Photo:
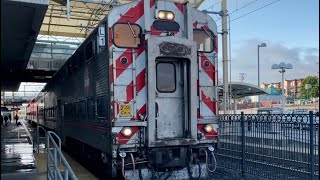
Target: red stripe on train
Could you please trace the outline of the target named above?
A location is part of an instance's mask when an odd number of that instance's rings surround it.
[[[146,82],[145,83],[146,76],[146,71],[145,69],[141,71],[136,78],[136,93],[139,93],[144,86],[145,88]],[[127,98],[127,102],[131,101],[134,97],[133,90],[134,86],[133,85],[133,81],[127,86],[126,90]]]
[[[200,53],[201,61],[201,67],[213,81],[215,84],[214,80],[215,82],[215,67],[212,63],[207,57],[204,53]],[[205,65],[208,64],[208,66]]]
[[[136,78],[136,84],[137,90],[136,88],[138,94],[146,84],[146,69],[143,69],[138,75]]]
[[[216,103],[208,97],[205,95],[203,91],[201,91],[201,98],[202,100],[211,111],[215,114],[216,114]]]
[[[127,98],[126,101],[129,102],[133,99],[134,96],[133,91],[133,82],[132,82],[127,86],[126,91]]]
[[[116,78],[117,78],[131,65],[133,61],[132,57],[132,53],[133,53],[131,49],[128,49],[124,52],[117,58],[116,63]],[[136,55],[137,57],[141,55],[144,52],[145,48],[145,41],[143,41],[143,46],[135,50]],[[110,68],[110,84],[114,83],[113,70],[113,64],[111,64],[109,68]],[[127,60],[128,60],[126,64],[123,64],[121,61],[122,58],[127,58]]]
[[[183,13],[184,9],[184,5],[180,3],[174,3],[176,6],[180,11],[181,12]]]
[[[150,0],[150,8],[152,8],[155,4],[155,0]]]
[[[119,20],[116,22],[125,22],[125,23],[127,22],[134,23],[144,15],[144,10],[143,1],[140,1],[137,5],[129,9],[125,14],[121,16]]]

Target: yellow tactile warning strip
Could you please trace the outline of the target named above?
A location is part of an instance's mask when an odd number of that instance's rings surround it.
[[[81,165],[64,152],[63,151],[64,156],[68,162],[74,172],[78,178],[80,180],[98,180],[97,178]],[[34,153],[34,155],[37,166],[38,171],[41,176],[39,180],[46,179],[47,167],[47,153]],[[61,171],[62,170],[64,169],[62,165],[60,165],[59,167]],[[42,177],[43,175],[43,179]]]

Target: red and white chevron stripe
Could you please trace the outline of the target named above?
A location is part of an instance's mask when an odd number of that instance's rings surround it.
[[[113,49],[113,57],[110,61],[110,84],[113,89],[114,94],[111,104],[116,108],[113,119],[117,118],[117,121],[134,121],[139,120],[139,114],[145,114],[146,112],[147,91],[146,86],[146,66],[145,41],[140,49],[122,48],[118,48],[109,40],[109,47]],[[126,23],[128,22],[138,24],[142,27],[144,27],[144,11],[143,0],[134,4],[130,7],[126,7],[126,13],[120,17],[120,13],[117,20],[113,18],[108,24],[112,25],[117,22],[120,23]],[[126,144],[132,142],[136,139],[136,134],[140,127],[131,127],[132,131],[132,135],[128,137],[123,136],[121,132],[122,127],[113,127],[112,132],[118,133],[118,144]],[[130,103],[132,108],[132,118],[119,118],[119,105],[122,103]],[[125,56],[128,60],[128,64],[122,64],[120,60]],[[133,67],[135,70],[135,77],[133,77]],[[154,8],[154,3],[151,3],[151,8]],[[111,32],[109,39],[113,38]],[[135,88],[136,92],[134,92],[134,84]],[[114,67],[116,70],[112,71]],[[118,15],[112,15],[113,17]],[[132,58],[135,57],[135,60]],[[133,65],[133,61],[135,62]]]

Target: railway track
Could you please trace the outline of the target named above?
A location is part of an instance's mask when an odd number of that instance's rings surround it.
[[[302,178],[305,179],[309,179],[311,175],[310,172],[310,164],[307,160],[304,162],[281,158],[277,158],[263,155],[259,154],[250,153],[246,152],[244,155],[244,166],[243,170],[248,174],[251,174],[259,176],[270,179],[284,179],[297,180]],[[235,169],[241,171],[242,169],[242,160],[241,151],[230,150],[226,149],[218,149],[218,160],[221,166],[228,168]],[[318,170],[319,164],[316,164],[314,170],[315,168],[315,176],[319,178],[319,172]]]

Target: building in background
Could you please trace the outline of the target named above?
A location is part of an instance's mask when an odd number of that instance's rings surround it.
[[[302,87],[302,83],[304,79],[305,78],[301,78],[299,79],[295,79],[287,80],[289,79],[284,80],[284,92],[286,97],[299,98]],[[262,83],[260,86],[261,88],[266,90],[272,86],[278,91],[281,92],[282,90],[282,83],[280,82],[273,82],[271,83]]]

